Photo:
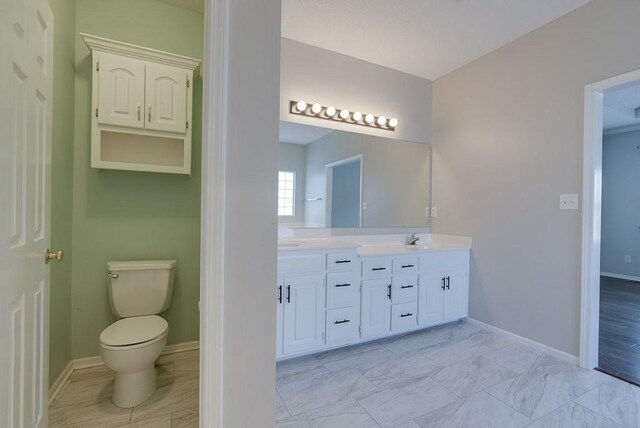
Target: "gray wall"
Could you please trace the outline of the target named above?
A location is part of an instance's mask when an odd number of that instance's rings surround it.
[[[331,105],[356,111],[397,118],[400,123],[393,134],[393,138],[411,141],[430,143],[432,134],[432,110],[431,106],[432,88],[431,81],[364,61],[349,56],[282,38],[281,69],[280,118],[286,121],[326,127],[360,133],[389,137],[389,131],[328,121],[324,121],[289,113],[289,101],[302,99],[308,102],[317,102],[324,105]]]
[[[361,161],[357,161],[333,167],[332,172],[331,223],[329,227],[336,228],[355,228],[360,227],[360,177]]]
[[[558,194],[580,192],[582,185],[582,167],[584,88],[586,84],[640,68],[640,2],[628,0],[596,0],[555,21],[437,80],[434,84],[434,204],[439,211],[431,229],[436,232],[473,236],[470,293],[470,316],[479,320],[577,356],[579,340],[581,212],[558,210]]]
[[[342,132],[334,132],[307,145],[307,161],[306,198],[323,197],[322,201],[310,202],[305,205],[305,222],[312,224],[325,224],[326,184],[325,165],[360,154],[363,154],[363,202],[367,203],[368,209],[363,211],[362,227],[427,227],[428,221],[425,212],[429,197],[429,145]]]
[[[605,135],[603,139],[602,215],[601,270],[603,272],[640,278],[640,151],[638,147],[640,143],[640,131],[634,131],[609,135]],[[626,263],[624,259],[625,255],[631,255],[631,263]]]
[[[224,301],[223,341],[223,427],[269,427],[274,425],[276,307],[273,303],[276,280],[277,217],[276,204],[277,193],[275,175],[277,170],[279,131],[278,105],[279,95],[280,2],[257,2],[253,0],[235,0],[228,3],[228,55],[225,170],[224,287],[221,294]]]
[[[291,226],[298,225],[302,225],[304,221],[304,194],[306,175],[306,145],[286,143],[279,143],[279,152],[278,169],[284,171],[296,171],[295,196],[294,204],[295,206],[295,215],[291,217],[286,216],[278,217],[278,223],[283,224],[288,224]]]

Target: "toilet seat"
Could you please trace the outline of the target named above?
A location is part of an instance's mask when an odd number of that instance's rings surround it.
[[[156,315],[132,317],[120,319],[103,330],[100,336],[100,340],[102,345],[110,347],[122,347],[140,344],[152,341],[158,338],[166,333],[168,329],[168,323],[162,318]]]

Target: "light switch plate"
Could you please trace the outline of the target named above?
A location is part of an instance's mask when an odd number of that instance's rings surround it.
[[[559,208],[562,210],[575,210],[579,209],[579,198],[578,194],[560,194],[559,201]]]

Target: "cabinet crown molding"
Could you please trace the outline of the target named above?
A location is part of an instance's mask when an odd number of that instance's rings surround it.
[[[140,46],[83,33],[79,34],[91,52],[96,51],[104,52],[121,55],[162,64],[178,67],[193,71],[194,78],[198,75],[201,62],[201,60],[189,57]]]

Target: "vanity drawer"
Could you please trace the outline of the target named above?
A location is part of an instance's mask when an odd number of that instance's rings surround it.
[[[420,257],[420,272],[427,272],[445,269],[459,268],[468,269],[469,265],[469,250],[460,250],[456,251],[446,251],[435,253],[425,254]]]
[[[391,275],[392,262],[390,258],[386,259],[382,259],[368,260],[362,262],[362,278],[374,278],[387,277]]]
[[[286,275],[299,273],[308,274],[324,272],[326,267],[326,257],[325,253],[319,253],[317,254],[312,254],[289,256],[279,256],[277,262],[277,268],[278,276],[282,276]]]
[[[410,302],[408,303],[404,303],[392,305],[391,310],[391,331],[402,331],[416,327],[417,323],[417,302]]]
[[[356,253],[329,253],[327,256],[327,271],[337,271],[357,269],[357,264],[358,262]]]
[[[417,302],[418,278],[417,275],[402,275],[394,276],[392,279],[392,303]]]
[[[356,306],[347,308],[328,310],[326,318],[326,345],[335,345],[356,342],[359,335],[359,311]]]
[[[349,272],[340,272],[336,273],[331,273],[327,274],[327,308],[331,309],[358,305],[359,303],[360,279],[357,273]]]
[[[418,256],[406,256],[402,257],[395,257],[393,260],[393,274],[402,274],[417,273],[419,260]]]

